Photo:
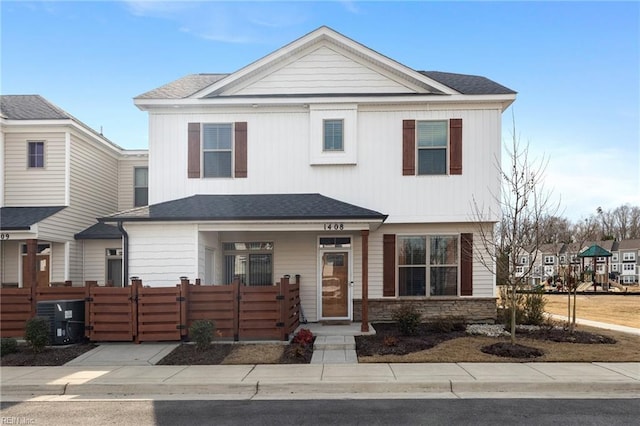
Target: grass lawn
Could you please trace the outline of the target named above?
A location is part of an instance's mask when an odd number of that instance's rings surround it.
[[[640,295],[631,295],[627,296],[619,295],[576,295],[576,306],[577,318],[631,327],[640,328]],[[545,295],[546,302],[545,309],[549,313],[557,315],[568,316],[567,307],[567,294],[554,294],[552,295]]]

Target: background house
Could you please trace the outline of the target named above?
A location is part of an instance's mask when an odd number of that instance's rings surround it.
[[[97,218],[120,210],[134,207],[134,192],[138,192],[138,202],[146,204],[142,184],[146,183],[147,151],[125,151],[71,115],[38,95],[5,95],[0,98],[0,161],[3,171],[0,175],[0,281],[3,286],[24,286],[35,278],[39,287],[70,281],[79,286],[86,280],[95,280],[104,285],[110,276],[115,282],[119,276],[115,263],[109,265],[107,248],[114,249],[114,258],[122,247],[121,236],[116,227],[100,225],[100,236],[95,228]],[[108,238],[99,242],[94,238]],[[137,173],[138,187],[134,182]]]
[[[199,74],[186,76],[136,97],[134,103],[149,114],[149,206],[103,218],[102,222],[120,225],[127,233],[128,276],[136,276],[152,286],[174,286],[180,276],[202,280],[204,284],[224,284],[236,278],[246,285],[269,285],[282,275],[301,275],[301,303],[308,320],[359,320],[364,306],[370,310],[372,319],[386,319],[400,303],[414,303],[428,317],[456,315],[478,320],[495,318],[495,277],[473,255],[478,224],[473,222],[472,199],[499,212],[491,193],[498,193],[499,181],[494,163],[501,153],[501,113],[515,100],[515,92],[481,76],[413,70],[324,26],[231,74]],[[481,226],[492,228],[499,217],[487,216]]]

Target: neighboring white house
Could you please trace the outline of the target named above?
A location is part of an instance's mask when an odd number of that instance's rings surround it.
[[[4,286],[18,286],[29,285],[33,270],[39,287],[69,281],[79,286],[86,280],[94,280],[103,285],[110,279],[122,283],[122,273],[118,271],[114,255],[110,260],[106,248],[122,251],[122,235],[115,227],[97,223],[96,218],[121,210],[134,207],[134,192],[138,191],[143,206],[147,202],[142,189],[133,189],[134,172],[139,174],[138,183],[142,183],[147,165],[147,151],[125,151],[69,114],[38,95],[2,95],[0,99],[0,162],[2,169],[0,176],[0,283]],[[82,239],[75,239],[77,233]]]
[[[479,247],[478,225],[473,218],[472,199],[494,212],[500,211],[492,195],[498,193],[500,182],[495,163],[501,152],[501,114],[516,98],[515,92],[484,77],[414,70],[324,26],[231,74],[192,74],[134,98],[134,104],[149,114],[149,206],[102,218],[102,222],[120,225],[126,232],[127,277],[136,276],[150,286],[174,286],[182,275],[205,284],[225,284],[236,278],[246,285],[270,285],[284,275],[301,275],[301,301],[308,320],[359,320],[364,299],[372,319],[390,318],[392,308],[407,301],[421,308],[426,316],[455,315],[478,321],[495,317],[495,277],[472,255]],[[492,228],[499,217],[487,216],[483,225]]]

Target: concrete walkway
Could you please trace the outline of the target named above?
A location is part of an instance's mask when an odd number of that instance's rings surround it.
[[[444,363],[424,364],[377,364],[234,365],[224,366],[118,366],[2,367],[0,383],[3,401],[53,401],[57,400],[134,398],[141,399],[248,399],[386,398],[455,398],[524,397],[637,398],[640,393],[640,363]]]
[[[584,319],[576,318],[576,324],[581,325],[621,332],[640,336],[640,328],[637,328],[613,324],[600,322],[589,320]],[[547,314],[550,318],[554,320],[566,322],[568,321],[568,317],[559,315],[551,314]],[[640,318],[639,321],[640,324]]]

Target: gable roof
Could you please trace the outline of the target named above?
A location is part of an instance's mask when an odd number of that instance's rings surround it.
[[[262,95],[258,92],[241,92],[258,79],[269,76],[298,59],[328,46],[331,52],[344,56],[344,60],[362,64],[372,75],[377,74],[396,85],[396,89],[386,95],[514,95],[516,92],[486,78],[478,76],[431,71],[417,71],[371,49],[325,26],[323,26],[233,73],[227,74],[194,74],[186,76],[140,95],[135,98],[139,107],[147,104],[151,100],[204,99],[241,97],[282,96],[312,96],[316,93],[294,93],[287,92]],[[364,94],[384,95],[386,93],[369,93],[361,87],[363,92],[351,93],[334,86],[332,92],[323,91],[322,95],[342,96]],[[405,89],[401,92],[397,92],[400,87]]]
[[[73,118],[72,116],[39,95],[2,95],[0,98],[0,110],[4,118],[16,120],[38,120],[61,119],[69,119]]]
[[[31,226],[49,217],[65,208],[64,206],[59,206],[55,207],[4,207],[0,208],[0,229],[5,230],[29,230]]]
[[[238,195],[196,195],[189,197],[134,209],[98,219],[103,222],[134,221],[219,221],[290,220],[309,220],[354,219],[384,221],[387,215],[321,195],[317,194],[260,194]]]

